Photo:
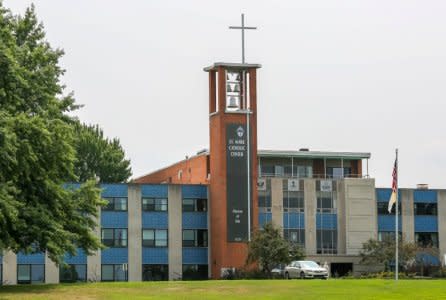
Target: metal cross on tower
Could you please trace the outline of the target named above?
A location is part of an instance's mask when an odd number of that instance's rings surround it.
[[[229,29],[241,29],[242,37],[242,63],[245,63],[245,39],[244,37],[245,33],[245,29],[249,29],[254,30],[258,28],[256,27],[249,27],[244,25],[244,14],[241,14],[241,26],[229,26]]]

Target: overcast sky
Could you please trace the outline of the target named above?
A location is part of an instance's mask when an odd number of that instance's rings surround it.
[[[4,5],[16,13],[22,13],[31,2],[35,3],[38,16],[45,26],[48,39],[53,46],[63,48],[66,53],[61,62],[67,72],[63,79],[68,91],[74,91],[77,102],[86,105],[76,113],[83,122],[99,123],[109,137],[118,137],[132,163],[134,178],[182,159],[209,145],[208,115],[208,76],[202,69],[216,61],[239,62],[241,55],[240,31],[228,30],[228,25],[239,25],[241,12],[245,13],[247,26],[257,26],[259,30],[247,32],[246,62],[263,64],[258,74],[258,140],[260,149],[295,150],[305,147],[311,150],[372,152],[368,171],[379,187],[390,187],[395,147],[400,151],[400,187],[414,187],[418,183],[428,183],[431,187],[446,188],[446,1],[388,1],[367,0],[355,1],[186,1],[4,0]]]

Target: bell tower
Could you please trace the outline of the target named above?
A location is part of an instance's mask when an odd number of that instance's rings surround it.
[[[209,107],[210,129],[210,225],[210,259],[212,279],[221,278],[229,268],[240,268],[245,266],[247,255],[247,243],[250,239],[254,228],[258,227],[257,184],[257,131],[256,72],[261,66],[257,64],[218,62],[204,69],[209,75]]]

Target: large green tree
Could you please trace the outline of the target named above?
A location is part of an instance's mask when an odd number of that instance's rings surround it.
[[[3,5],[0,0],[0,249],[9,249],[16,252],[42,252],[46,250],[53,261],[59,262],[64,253],[74,254],[78,247],[89,253],[101,247],[100,242],[93,232],[95,226],[94,217],[97,217],[97,207],[102,204],[100,191],[92,180],[75,189],[64,187],[65,182],[75,181],[74,164],[76,160],[74,126],[75,120],[67,114],[77,107],[71,94],[64,93],[64,86],[59,82],[64,71],[59,64],[59,60],[63,53],[61,49],[53,49],[45,39],[44,27],[37,20],[33,6],[22,16],[14,16]]]
[[[396,243],[395,239],[390,237],[386,237],[381,241],[373,239],[370,239],[366,242],[362,244],[362,248],[359,254],[361,258],[361,263],[372,265],[380,265],[384,263],[385,271],[388,271],[390,266],[395,260],[395,255]],[[417,250],[417,245],[406,241],[400,237],[398,246],[399,258],[399,265],[406,267],[410,262],[414,261]]]
[[[271,223],[266,223],[261,230],[255,231],[250,242],[248,244],[248,252],[247,263],[258,263],[266,274],[271,278],[271,271],[273,267],[279,264],[287,264],[293,260],[299,260],[305,257],[304,251],[298,244],[290,243],[281,236],[279,229],[274,227]]]
[[[104,137],[103,131],[96,125],[78,124],[75,127],[76,137],[75,145],[76,153],[75,172],[80,182],[97,177],[102,182],[124,182],[128,180],[131,175],[130,161],[125,159],[125,154],[117,138],[111,139]]]

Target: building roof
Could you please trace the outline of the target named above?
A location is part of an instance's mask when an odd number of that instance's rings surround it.
[[[343,152],[321,151],[310,151],[302,150],[298,151],[294,150],[258,150],[258,157],[293,157],[297,158],[318,159],[316,158],[323,159],[323,158],[330,159],[367,159],[371,157],[371,153],[365,152]]]
[[[219,67],[225,67],[231,69],[240,69],[261,68],[261,64],[236,63],[216,62],[212,65],[204,68],[204,71],[208,72],[214,70],[215,70]]]

